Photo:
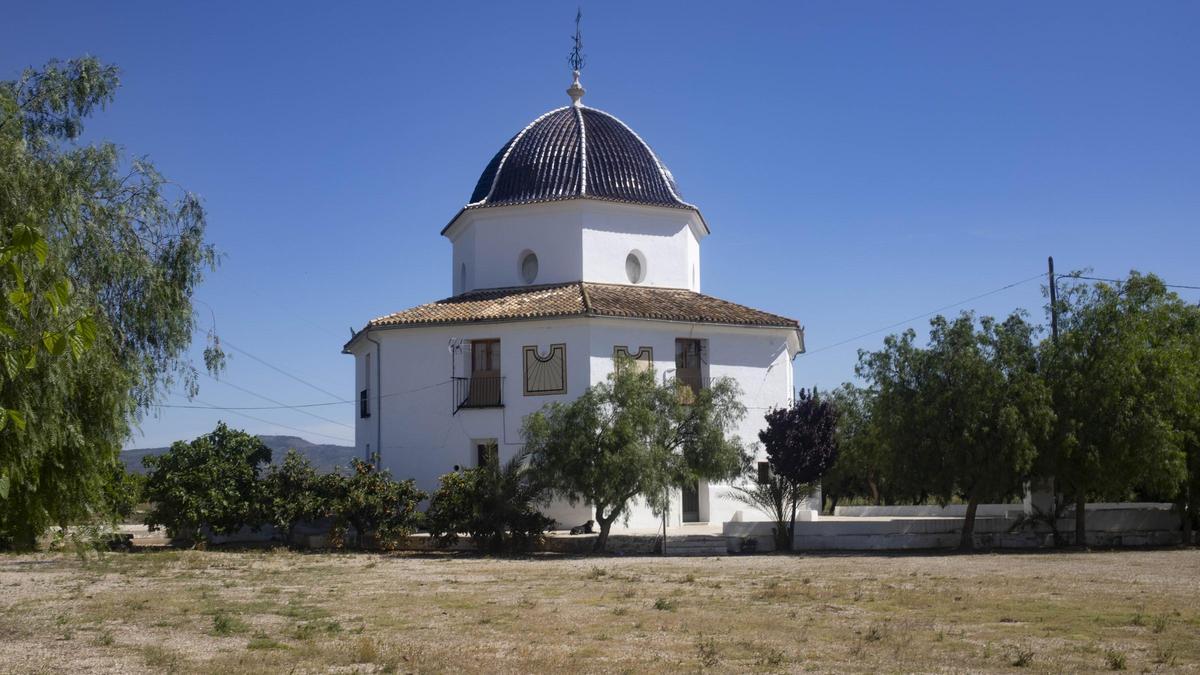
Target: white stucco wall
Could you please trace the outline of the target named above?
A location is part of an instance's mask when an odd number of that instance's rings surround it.
[[[787,329],[735,327],[639,320],[573,318],[569,319],[375,330],[368,335],[379,342],[381,386],[372,372],[372,418],[356,420],[356,442],[361,455],[378,450],[382,465],[399,478],[414,478],[421,489],[431,491],[437,488],[438,478],[456,466],[474,466],[474,439],[496,439],[502,462],[520,451],[522,419],[549,401],[573,399],[592,383],[601,381],[611,372],[613,347],[620,344],[634,351],[645,345],[653,349],[656,370],[664,377],[674,370],[674,341],[681,336],[707,340],[708,377],[732,377],[740,384],[747,413],[737,432],[746,444],[755,444],[765,410],[789,403],[793,388]],[[504,407],[496,409],[462,409],[453,415],[450,339],[500,338]],[[555,343],[566,343],[567,395],[524,396],[522,384],[522,346],[537,345],[544,352]],[[726,486],[705,486],[700,495],[702,520],[722,523],[743,507],[723,497]],[[590,517],[588,508],[556,504],[546,513],[564,525],[579,524]],[[355,395],[365,386],[365,354],[377,352],[374,344],[362,338],[351,347],[357,363]],[[653,527],[660,522],[643,506],[634,511],[627,526],[634,528]],[[678,496],[670,520],[679,522]],[[458,376],[464,375],[464,360],[456,365]]]
[[[467,210],[445,234],[453,242],[452,285],[456,294],[475,289],[526,285],[519,270],[523,252],[532,251],[538,257],[538,275],[532,284],[548,284],[582,280],[595,282],[628,284],[625,259],[636,248],[645,260],[644,277],[640,285],[700,290],[700,238],[704,230],[696,213],[691,210],[633,205],[591,200],[572,200],[557,202]],[[466,269],[465,284],[461,270]]]

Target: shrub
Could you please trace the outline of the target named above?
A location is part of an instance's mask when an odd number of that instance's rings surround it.
[[[144,521],[153,530],[164,526],[171,536],[195,542],[202,541],[205,527],[217,534],[232,534],[247,525],[257,527],[261,524],[261,484],[259,480],[260,465],[270,462],[271,451],[260,439],[243,431],[231,429],[220,422],[215,430],[190,442],[175,442],[165,454],[143,458],[143,463],[149,470],[144,494],[155,505]]]
[[[353,527],[357,535],[357,542],[360,548],[365,546],[368,536],[373,536],[378,547],[388,549],[395,548],[401,539],[409,535],[421,521],[421,515],[416,506],[427,497],[411,479],[400,481],[393,479],[387,470],[381,470],[363,460],[353,459],[350,476],[335,473],[324,476],[320,480],[321,490],[329,498],[329,507],[334,519],[330,540],[336,545],[343,544],[348,527]]]
[[[1114,648],[1108,648],[1105,653],[1106,662],[1110,670],[1118,671],[1119,670],[1125,670],[1127,665],[1126,655],[1121,651]]]
[[[279,531],[285,533],[285,541],[291,544],[296,524],[301,522],[317,520],[329,516],[333,507],[331,496],[311,461],[293,449],[289,451],[280,465],[273,465],[265,476],[263,488],[265,516]]]
[[[147,479],[144,475],[127,471],[122,463],[118,462],[112,466],[110,478],[104,489],[104,503],[109,515],[118,521],[122,521],[130,517],[137,506],[143,502]]]
[[[467,533],[478,548],[491,551],[526,549],[540,542],[544,531],[551,521],[539,513],[536,507],[544,498],[545,490],[534,481],[526,463],[526,455],[518,454],[501,467],[493,464],[444,475],[426,513],[426,527],[441,545],[450,545],[457,541],[460,533]]]

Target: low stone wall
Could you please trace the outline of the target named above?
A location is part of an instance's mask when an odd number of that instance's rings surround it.
[[[860,518],[837,516],[812,522],[796,522],[794,550],[893,550],[957,548],[961,535],[962,517],[920,515],[907,517],[873,515]],[[1178,517],[1168,504],[1140,504],[1118,505],[1105,504],[1087,508],[1087,546],[1103,547],[1175,545],[1182,542]],[[1013,515],[976,517],[973,542],[977,548],[1018,549],[1048,547],[1053,545],[1053,533],[1046,523],[1023,522],[1020,513]],[[773,522],[731,522],[724,525],[723,531],[731,552],[743,550],[747,539],[754,539],[757,551],[773,551]],[[1073,513],[1069,511],[1056,524],[1067,544],[1073,543],[1074,535]]]

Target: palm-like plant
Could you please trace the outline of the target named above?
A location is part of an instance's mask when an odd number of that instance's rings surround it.
[[[807,485],[795,486],[777,476],[774,472],[770,472],[765,481],[757,480],[757,476],[748,476],[744,484],[734,484],[727,496],[741,503],[762,512],[774,521],[773,532],[776,551],[791,550],[792,544],[789,523],[795,509],[805,498],[809,492]]]

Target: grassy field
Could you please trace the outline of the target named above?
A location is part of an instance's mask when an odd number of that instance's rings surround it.
[[[279,551],[160,551],[105,555],[85,561],[63,554],[0,555],[0,672],[299,672],[758,671],[980,671],[1024,669],[1032,671],[1200,671],[1200,551],[1181,550],[999,555],[779,556],[712,558],[485,558],[464,556],[307,554]]]

